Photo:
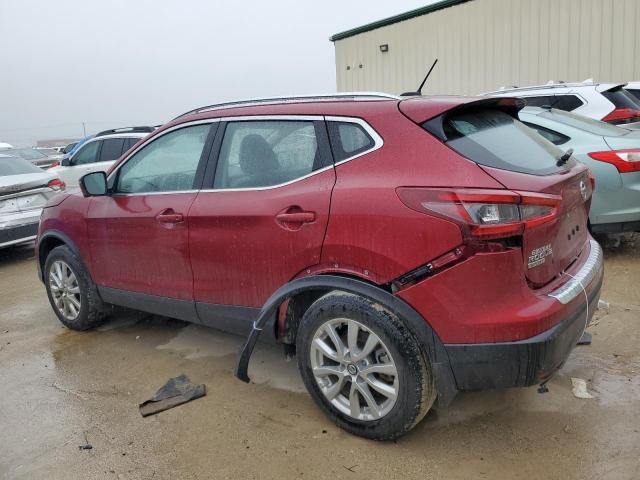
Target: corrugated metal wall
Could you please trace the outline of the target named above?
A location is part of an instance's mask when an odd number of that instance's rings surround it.
[[[553,80],[578,81],[590,78],[603,82],[640,80],[640,0],[475,0],[364,33],[335,42],[338,91],[382,91],[396,94],[416,89],[434,59],[440,59],[423,93],[475,94],[496,89],[504,85],[534,85]],[[382,44],[389,44],[389,52],[383,54],[378,47]]]

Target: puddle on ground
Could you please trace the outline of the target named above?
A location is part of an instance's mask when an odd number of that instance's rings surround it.
[[[184,328],[173,338],[166,343],[155,347],[159,350],[163,350],[177,352],[187,359],[195,360],[207,357],[214,357],[219,358],[233,356],[234,361],[244,342],[244,338],[199,325],[192,324]],[[282,346],[258,343],[252,356],[249,370],[249,374],[253,383],[266,385],[275,388],[295,392],[307,392],[298,373],[296,361],[287,361],[284,357]]]

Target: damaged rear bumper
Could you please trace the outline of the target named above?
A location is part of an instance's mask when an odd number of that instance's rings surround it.
[[[560,288],[548,294],[564,305],[581,296],[584,300],[577,309],[567,312],[567,318],[553,327],[533,337],[523,340],[510,342],[467,344],[444,344],[447,353],[458,390],[475,390],[530,386],[546,381],[563,365],[585,330],[597,308],[601,290],[603,277],[602,251],[596,242],[592,240],[589,258],[579,272]]]

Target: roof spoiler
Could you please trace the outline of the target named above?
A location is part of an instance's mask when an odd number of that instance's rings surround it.
[[[520,98],[506,97],[492,97],[494,98],[483,99],[462,104],[444,112],[435,117],[423,122],[422,125],[427,131],[442,141],[447,141],[447,136],[444,130],[444,121],[450,114],[466,111],[471,111],[488,107],[498,109],[507,113],[517,119],[519,111],[526,106],[525,100]]]

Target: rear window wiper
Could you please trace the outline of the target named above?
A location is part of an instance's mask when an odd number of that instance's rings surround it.
[[[568,149],[557,161],[556,166],[561,166],[567,163],[567,162],[571,157],[573,155],[574,151],[573,149]]]

